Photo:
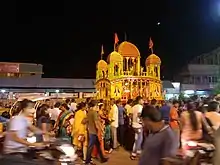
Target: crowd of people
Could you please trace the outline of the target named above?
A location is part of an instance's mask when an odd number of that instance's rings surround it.
[[[32,101],[26,99],[22,101],[13,118],[10,119],[8,127],[5,133],[4,153],[10,155],[27,152],[27,146],[41,146],[43,141],[47,141],[51,135],[60,138],[64,138],[68,140],[72,143],[85,164],[94,164],[91,158],[100,158],[101,163],[108,162],[108,155],[112,152],[117,152],[119,146],[131,151],[130,160],[139,160],[139,165],[145,165],[147,161],[150,165],[159,165],[162,158],[176,155],[182,149],[184,149],[189,141],[194,141],[205,140],[214,144],[214,133],[218,131],[220,124],[219,103],[219,99],[189,100],[184,102],[179,100],[163,101],[152,100],[148,103],[144,103],[142,97],[138,96],[135,100],[129,99],[125,104],[120,100],[110,99],[110,107],[108,101],[88,99],[85,102],[77,103],[73,100],[67,99],[64,103],[56,102],[53,106],[49,101],[43,104],[35,111]],[[26,140],[29,130],[35,133],[37,138],[37,143],[30,143]]]

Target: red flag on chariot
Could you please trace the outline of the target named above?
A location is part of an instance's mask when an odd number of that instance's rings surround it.
[[[153,42],[150,36],[149,45],[149,49],[152,49],[153,47]]]
[[[115,38],[114,44],[117,44],[119,41],[117,33],[114,34],[114,40]]]

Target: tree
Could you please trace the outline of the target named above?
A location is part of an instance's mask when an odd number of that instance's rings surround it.
[[[184,100],[185,98],[183,93],[181,92],[178,99],[180,100]]]
[[[213,94],[215,95],[220,94],[220,82],[218,82],[215,86],[213,90]]]

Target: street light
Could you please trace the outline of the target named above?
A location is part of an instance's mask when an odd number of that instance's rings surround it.
[[[4,93],[7,91],[3,89],[2,88],[1,92]]]
[[[59,90],[55,90],[56,94],[57,93],[61,92]]]

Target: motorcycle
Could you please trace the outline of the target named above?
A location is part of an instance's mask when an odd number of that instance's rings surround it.
[[[30,146],[28,150],[28,153],[26,153],[24,158],[22,154],[13,154],[13,156],[9,155],[3,155],[0,159],[0,164],[3,165],[29,165],[27,164],[34,165],[40,165],[38,164],[45,165],[51,164],[58,165],[74,165],[77,158],[74,147],[70,144],[70,142],[65,139],[59,139],[53,138],[55,139],[50,139],[50,141],[44,143],[44,147],[38,147]],[[32,136],[27,138],[27,141],[31,143],[35,143],[36,141],[36,136]]]
[[[183,145],[183,150],[182,150],[174,157],[167,157],[162,159],[163,165],[181,165],[179,164],[190,165],[204,164],[210,163],[215,149],[214,145],[213,145],[209,143],[203,143],[192,141],[185,141]]]
[[[45,144],[45,148],[34,148],[34,149],[36,152],[37,157],[44,158],[42,159],[58,162],[62,165],[63,164],[67,165],[74,164],[75,160],[77,159],[77,155],[75,150],[71,143],[67,140],[69,139],[61,138],[52,138],[47,142]],[[36,142],[36,137],[31,137],[26,140],[32,143]]]
[[[185,154],[185,157],[191,158],[192,160],[196,158],[196,156],[198,160],[196,160],[200,163],[210,163],[212,159],[215,149],[215,147],[214,145],[210,143],[198,142],[193,141],[190,141],[186,142],[184,149],[185,151],[184,150]]]

